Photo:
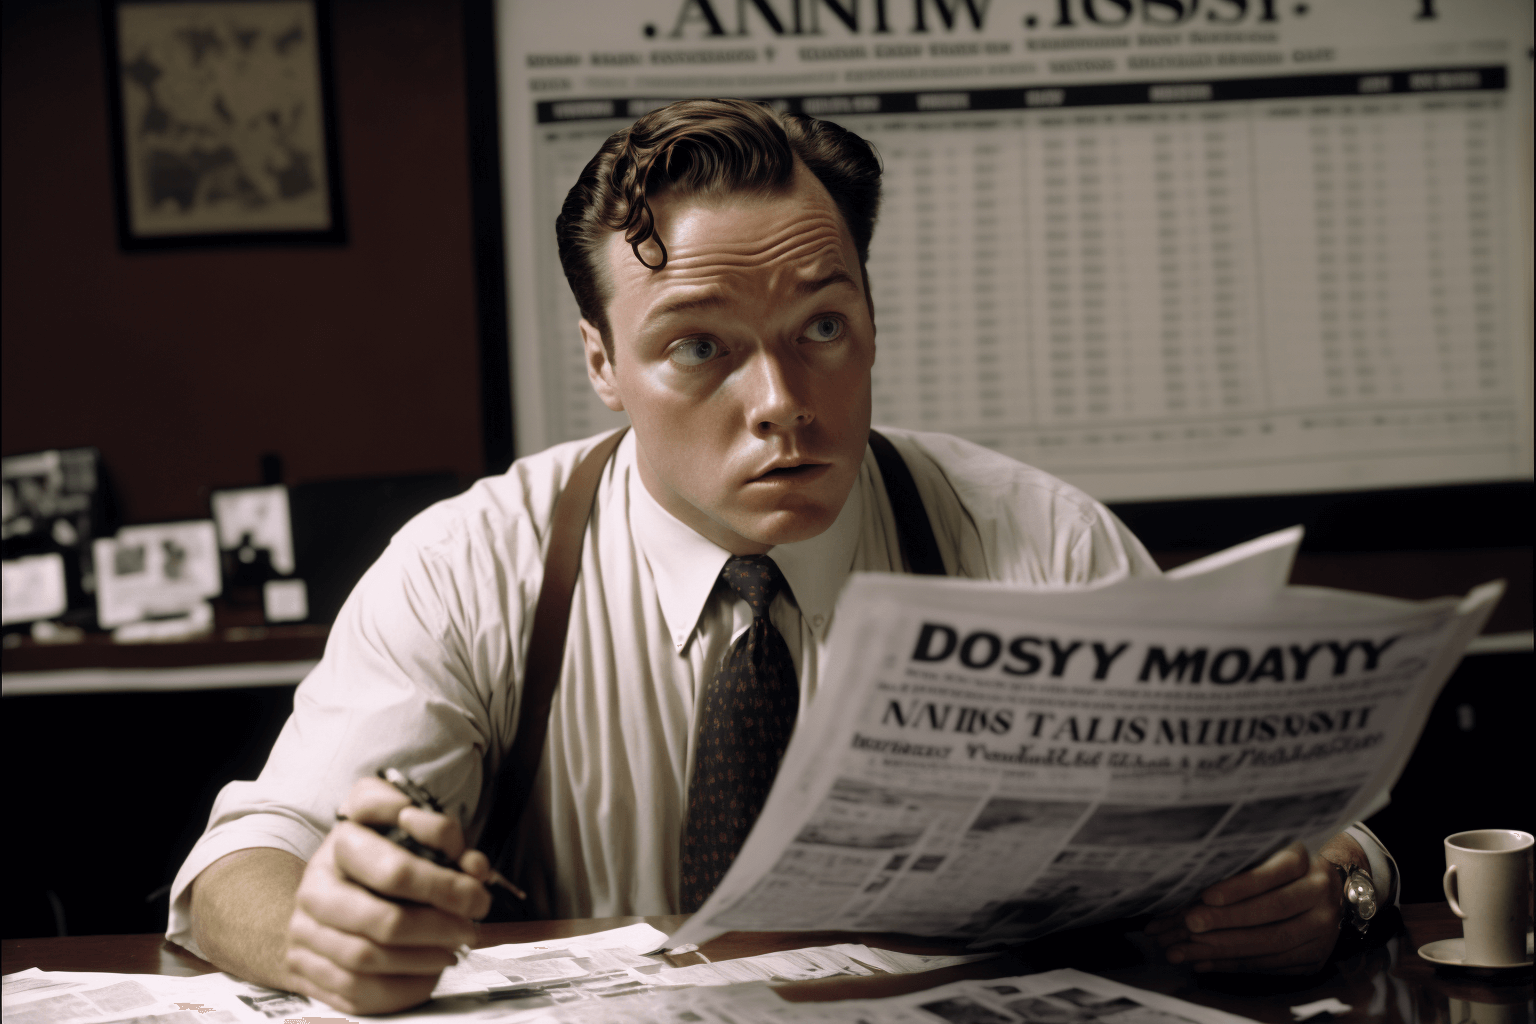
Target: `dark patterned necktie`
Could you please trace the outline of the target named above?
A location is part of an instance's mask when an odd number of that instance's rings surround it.
[[[739,851],[764,804],[793,729],[798,707],[798,684],[790,652],[781,633],[768,618],[769,606],[787,582],[775,564],[766,554],[730,557],[720,578],[753,609],[754,620],[727,653],[699,711],[696,759],[688,789],[688,804],[681,859],[683,912],[695,912],[714,890]]]

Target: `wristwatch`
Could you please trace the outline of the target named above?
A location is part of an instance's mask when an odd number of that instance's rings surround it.
[[[1343,892],[1340,921],[1341,930],[1347,918],[1357,932],[1364,935],[1378,911],[1377,894],[1370,875],[1366,870],[1356,867],[1347,870],[1343,865],[1333,865],[1341,876]]]

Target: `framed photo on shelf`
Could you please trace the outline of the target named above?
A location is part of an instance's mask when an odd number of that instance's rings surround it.
[[[120,245],[128,250],[220,246],[343,244],[346,240],[329,50],[329,21],[327,0],[195,0],[191,2],[102,1]]]
[[[171,617],[184,614],[221,592],[222,582],[216,527],[210,519],[123,527],[114,537],[94,540],[93,549],[100,576],[97,594],[98,623],[106,629],[153,617]]]

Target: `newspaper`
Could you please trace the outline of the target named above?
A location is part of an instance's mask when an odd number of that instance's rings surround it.
[[[428,1004],[403,1016],[436,1018],[435,1024],[451,1024],[445,1017],[513,1024],[547,1019],[594,1004],[625,1006],[623,1019],[659,1019],[681,992],[697,988],[731,989],[842,976],[919,973],[989,958],[994,954],[947,956],[907,954],[850,943],[767,953],[750,957],[678,967],[650,952],[662,944],[664,933],[643,923],[590,934],[477,949],[443,972]],[[30,970],[3,977],[3,1024],[261,1024],[342,1024],[335,1011],[303,995],[264,988],[223,973],[191,977]]]
[[[1072,590],[1024,590],[980,581],[856,573],[839,601],[821,690],[810,714],[802,714],[769,799],[740,855],[711,898],[668,944],[700,943],[724,931],[850,930],[964,936],[980,947],[1187,904],[1208,886],[1252,866],[1299,838],[1314,850],[1341,827],[1380,808],[1411,753],[1438,692],[1503,591],[1503,583],[1485,584],[1464,597],[1412,602],[1341,591],[1283,585],[1302,533],[1297,528],[1263,538],[1169,575]]]
[[[863,1024],[1203,1024],[1239,1024],[1241,1018],[1069,969],[1021,977],[959,982],[921,992],[889,998],[827,1002],[790,1002],[780,997],[765,981],[697,988],[657,988],[527,1008],[514,1001],[438,999],[421,1008],[388,1016],[392,1021],[450,1024],[453,1018],[498,1024],[627,1024],[639,1020],[663,1024],[785,1024],[807,1022],[859,1022]],[[193,978],[146,975],[62,973],[32,969],[4,977],[6,1024],[55,1024],[67,1020],[95,1020],[134,1024],[356,1024],[301,996],[261,989],[220,973]]]
[[[769,992],[739,987],[736,991],[696,990],[674,1003],[663,1004],[648,1020],[655,1022],[729,1022],[733,1024],[781,1024],[809,1022],[855,1022],[859,1024],[1238,1024],[1248,1019],[1115,982],[1075,970],[1065,969],[1018,977],[963,981],[924,991],[880,999],[790,1003]],[[594,1007],[584,1012],[551,1020],[599,1024],[628,1020],[614,1007]]]

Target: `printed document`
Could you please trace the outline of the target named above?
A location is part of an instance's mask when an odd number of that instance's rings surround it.
[[[797,726],[770,797],[740,855],[711,898],[668,944],[701,943],[724,931],[847,930],[962,936],[981,947],[1187,904],[1205,889],[1301,839],[1313,850],[1343,826],[1380,808],[1415,746],[1437,694],[1502,593],[1502,583],[1485,584],[1464,597],[1413,602],[1327,589],[1283,586],[1301,533],[1297,528],[1265,537],[1168,575],[1071,590],[1032,590],[950,578],[856,574],[839,600],[818,700]]]

